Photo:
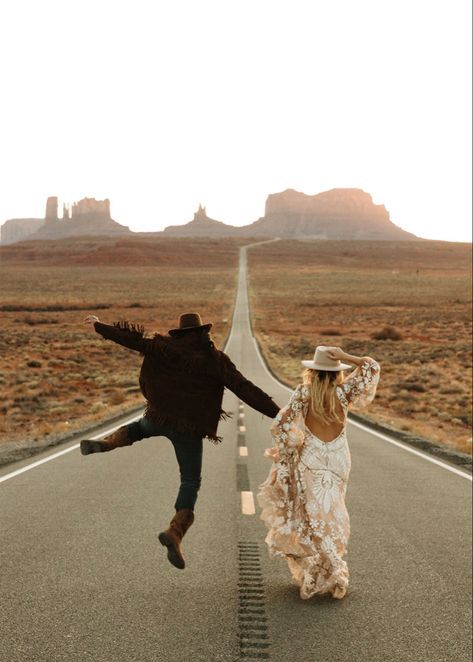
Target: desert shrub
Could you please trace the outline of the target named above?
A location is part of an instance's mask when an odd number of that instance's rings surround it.
[[[64,373],[63,375],[63,379],[72,380],[80,380],[82,377],[83,376],[79,373],[74,372],[70,372],[68,373]]]
[[[36,368],[42,367],[42,363],[40,361],[36,360],[30,360],[26,362],[27,367]]]
[[[36,318],[29,316],[22,319],[16,319],[15,322],[26,324],[30,326],[42,325],[57,324],[59,320],[52,318]]]
[[[136,386],[136,379],[132,381],[131,382],[128,378],[124,378],[126,379],[118,380],[115,382],[117,386],[124,387],[132,387]]]
[[[122,404],[126,399],[125,395],[121,392],[116,392],[112,394],[111,393],[109,400],[111,404],[115,405]]]
[[[104,403],[99,401],[99,402],[94,403],[91,407],[90,410],[92,414],[95,414],[99,412],[105,407]]]
[[[54,414],[63,414],[68,412],[68,407],[64,406],[57,406],[53,408],[50,408],[50,412]]]
[[[399,341],[403,339],[403,335],[396,327],[387,325],[380,330],[371,334],[371,338],[375,340],[388,340]]]
[[[320,335],[325,336],[341,336],[342,334],[342,332],[340,330],[336,329],[332,329],[328,328],[330,329],[325,329],[320,331]]]
[[[408,402],[412,402],[412,394],[407,391],[408,390],[402,389],[397,395],[396,399]]]
[[[424,385],[418,382],[402,382],[397,384],[398,387],[406,390],[410,392],[416,392],[423,393],[427,390],[424,386]]]

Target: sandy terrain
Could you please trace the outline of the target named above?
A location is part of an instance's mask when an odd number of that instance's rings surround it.
[[[294,242],[282,241],[253,248],[249,253],[250,292],[255,332],[271,367],[283,380],[292,385],[300,382],[300,359],[312,357],[316,344],[337,345],[352,353],[372,356],[382,363],[382,379],[376,400],[365,413],[373,419],[465,452],[471,452],[472,391],[471,312],[471,245],[440,242]]]
[[[212,321],[214,336],[218,344],[223,342],[229,330],[234,299],[239,241],[229,240],[219,241],[145,238],[121,239],[80,238],[75,240],[28,242],[0,248],[0,260],[2,333],[0,337],[1,365],[0,441],[30,442],[113,416],[132,405],[144,403],[138,387],[140,355],[105,340],[82,321],[88,313],[94,313],[105,323],[126,319],[143,324],[147,333],[166,332],[177,325],[179,313],[190,311],[200,311],[205,321]]]

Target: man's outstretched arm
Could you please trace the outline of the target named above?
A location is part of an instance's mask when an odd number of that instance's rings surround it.
[[[128,348],[144,354],[148,352],[151,346],[152,341],[143,337],[144,331],[143,327],[124,321],[117,322],[112,325],[102,323],[96,315],[90,315],[85,318],[85,322],[93,325],[96,332],[106,339],[109,339],[116,343]]]
[[[273,418],[277,415],[280,409],[270,396],[246,378],[243,375],[226,355],[222,353],[222,357],[224,368],[223,377],[224,381],[224,385],[248,405],[267,416]]]

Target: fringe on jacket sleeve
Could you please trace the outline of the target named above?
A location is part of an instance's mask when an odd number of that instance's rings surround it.
[[[120,320],[111,325],[104,324],[100,322],[95,322],[94,327],[96,331],[106,339],[111,340],[116,343],[133,350],[145,354],[149,352],[152,345],[152,341],[144,337],[144,328],[142,325],[131,323],[126,320]]]

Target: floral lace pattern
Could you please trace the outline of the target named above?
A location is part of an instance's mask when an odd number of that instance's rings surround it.
[[[346,379],[341,386],[337,387],[337,394],[343,407],[346,408],[351,404],[359,407],[366,407],[374,398],[379,380],[380,372],[380,366],[375,360],[364,360],[362,364],[353,371]]]
[[[345,427],[335,440],[325,442],[319,439],[306,427],[305,420],[309,404],[310,390],[306,384],[299,384],[293,393],[288,404],[278,413],[271,429],[273,447],[265,450],[265,456],[273,460],[268,477],[259,487],[257,499],[262,510],[261,518],[269,529],[265,541],[271,556],[277,556],[286,559],[294,583],[299,586],[301,598],[307,599],[318,593],[329,593],[336,598],[343,598],[348,586],[349,574],[347,564],[343,559],[350,533],[350,520],[345,504],[345,497],[351,462]],[[350,405],[365,405],[374,398],[380,370],[376,361],[364,361],[336,391],[345,413]]]

